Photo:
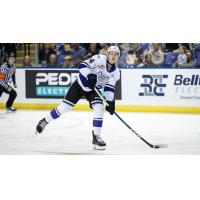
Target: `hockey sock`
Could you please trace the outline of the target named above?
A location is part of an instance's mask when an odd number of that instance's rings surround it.
[[[64,99],[62,103],[54,109],[52,110],[51,111],[46,117],[45,119],[48,123],[53,120],[58,118],[63,114],[69,111],[71,111],[74,105],[74,104]]]
[[[93,122],[93,126],[94,134],[99,136],[101,132],[103,122],[104,108],[103,104],[99,103],[95,103],[97,104],[93,104],[94,116]]]

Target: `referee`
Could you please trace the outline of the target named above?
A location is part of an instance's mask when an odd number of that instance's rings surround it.
[[[17,110],[13,107],[12,106],[14,101],[17,95],[16,91],[9,85],[13,82],[14,89],[15,88],[17,88],[15,77],[16,69],[15,63],[15,59],[14,55],[9,55],[6,59],[6,63],[5,63],[1,66],[0,67],[0,98],[3,92],[9,94],[9,97],[6,103],[6,106],[7,112],[14,112]]]

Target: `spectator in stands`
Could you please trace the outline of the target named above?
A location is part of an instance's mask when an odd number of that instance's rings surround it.
[[[140,48],[140,44],[138,43],[130,43],[129,46],[129,48],[123,51],[122,52],[118,62],[118,66],[121,67],[126,66],[128,64],[133,64],[136,62],[133,60],[137,60],[143,57],[143,52]]]
[[[94,55],[99,54],[99,50],[97,48],[97,44],[95,43],[90,43],[90,46],[88,50],[86,50],[86,55],[85,53],[84,59],[86,59],[90,58]]]
[[[126,60],[126,64],[131,65],[133,65],[135,62],[136,56],[134,55],[134,51],[133,50],[129,50],[127,53]]]
[[[179,49],[179,53],[177,62],[177,66],[180,67],[186,64],[187,64],[186,48],[185,46],[181,46]]]
[[[64,67],[62,68],[73,68],[74,66],[73,67],[72,56],[70,55],[66,55],[64,59],[64,62],[62,66]]]
[[[86,52],[86,49],[82,47],[79,43],[76,43],[72,44],[72,51],[73,49],[72,53],[73,63],[76,67],[78,64],[77,62],[80,62],[81,59],[82,61],[84,57]]]
[[[147,52],[149,51],[149,43],[141,43],[139,44],[140,50],[143,54],[143,55]]]
[[[140,44],[138,43],[131,43],[130,45],[130,49],[133,50],[133,53],[135,57],[140,58],[142,56],[143,52],[140,47]]]
[[[187,62],[187,64],[192,65],[194,65],[193,59],[191,58],[193,58],[192,53],[192,51],[190,50],[186,50]]]
[[[77,57],[76,58],[75,63],[77,64],[75,65],[74,66],[74,67],[78,67],[84,60],[84,58],[80,56],[79,56]]]
[[[59,44],[57,48],[57,63],[61,65],[64,63],[64,60],[67,55],[71,55],[72,53],[71,45],[68,43],[64,43],[66,44]]]
[[[42,49],[39,50],[39,62],[42,66],[47,64],[48,62],[49,64],[49,56],[52,54],[56,54],[56,52],[51,46],[51,44],[47,43],[46,43],[42,45]]]
[[[186,50],[185,52],[187,59],[186,63],[181,65],[181,67],[194,67],[194,63],[192,59],[192,52],[190,50]]]
[[[117,61],[117,65],[120,69],[121,66],[121,68],[126,67],[127,63],[126,65],[126,58],[127,54],[130,49],[130,47],[129,43],[122,43],[120,44],[119,45],[119,46],[121,50],[120,56],[118,62]]]
[[[166,52],[171,52],[179,48],[179,44],[177,43],[162,43],[163,51]]]
[[[165,54],[165,56],[164,65],[162,66],[167,67],[175,67],[176,65],[176,64],[178,57],[178,53],[174,52],[169,52]]]
[[[61,67],[61,66],[57,64],[57,55],[54,53],[53,53],[49,55],[49,60],[48,64],[44,67],[51,68]]]
[[[103,55],[107,55],[107,51],[109,47],[109,44],[107,43],[100,43],[100,52],[99,53]]]
[[[130,45],[131,51],[130,49],[127,53],[126,60],[126,64],[133,64],[138,63],[139,60],[140,62],[143,56],[143,52],[141,51],[139,43],[133,43],[131,44]]]
[[[134,65],[138,68],[145,66],[144,65],[142,57],[140,58],[136,58],[135,61]]]
[[[196,65],[200,65],[200,43],[196,44],[196,46],[193,51],[193,59]]]
[[[27,67],[32,67],[33,66],[31,56],[28,55],[24,56],[24,57],[23,61],[22,66]]]
[[[147,67],[152,67],[153,65],[152,59],[152,55],[149,53],[150,54],[146,54],[144,58],[144,66]]]
[[[186,47],[186,49],[190,49],[190,47],[189,43],[179,43],[179,48],[182,46]]]
[[[130,47],[130,43],[119,43],[119,45],[116,45],[122,50],[120,51],[124,51],[127,50],[125,51],[129,50]]]
[[[153,49],[149,52],[151,54],[152,60],[152,64],[155,66],[160,66],[164,61],[164,54],[162,50],[161,51],[161,47],[160,43],[153,43],[152,45]]]

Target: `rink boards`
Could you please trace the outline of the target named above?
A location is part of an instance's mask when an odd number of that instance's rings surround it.
[[[160,69],[162,68],[154,69],[121,69],[121,78],[116,87],[117,111],[135,112],[164,112],[187,113],[200,113],[200,69]],[[71,84],[76,78],[78,74],[78,69],[64,69],[24,68],[18,68],[16,74],[16,79],[18,87],[17,90],[18,95],[14,105],[19,109],[49,109],[53,108],[60,103],[62,98],[68,90]],[[90,109],[85,99],[81,99],[74,109],[77,110],[88,110]],[[5,103],[7,98],[7,94],[3,94],[1,99],[0,108],[5,107]]]

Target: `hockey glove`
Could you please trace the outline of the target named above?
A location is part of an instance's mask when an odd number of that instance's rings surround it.
[[[93,90],[96,84],[97,80],[97,75],[93,74],[90,74],[87,76],[88,80],[88,87]]]
[[[112,116],[115,111],[115,100],[112,101],[107,101],[108,105],[107,107],[106,105],[106,109],[105,107],[106,111],[108,111]]]

